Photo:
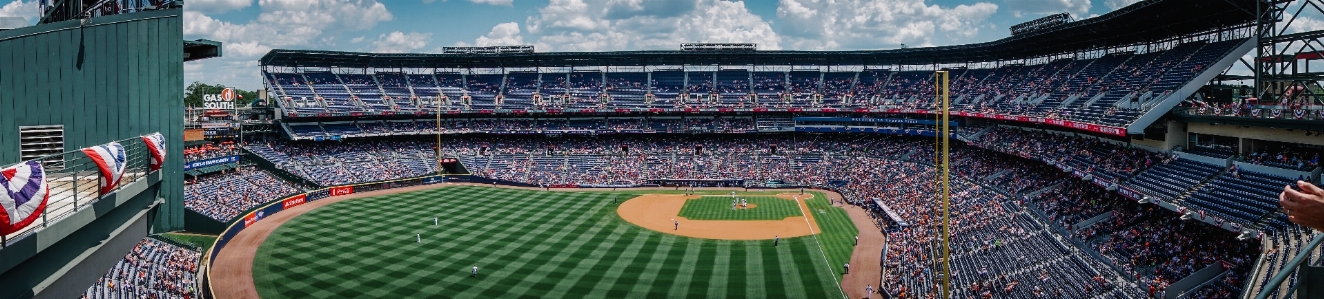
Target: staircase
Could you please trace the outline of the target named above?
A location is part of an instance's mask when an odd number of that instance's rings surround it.
[[[375,72],[370,77],[372,78],[374,83],[376,87],[383,96],[382,97],[383,102],[393,111],[398,111],[398,106],[394,104],[394,100],[390,96],[384,89]],[[412,89],[411,94],[412,96]]]

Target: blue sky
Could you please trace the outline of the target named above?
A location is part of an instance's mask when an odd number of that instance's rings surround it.
[[[185,83],[199,81],[253,89],[262,86],[256,60],[271,49],[294,49],[426,53],[438,52],[442,46],[525,44],[535,45],[538,51],[596,51],[676,49],[681,42],[755,42],[763,49],[823,50],[890,49],[907,46],[949,45],[988,41],[1008,36],[1008,26],[1053,13],[1066,12],[1082,18],[1106,13],[1139,0],[775,0],[751,1],[695,0],[188,0],[185,5],[184,26],[185,39],[209,39],[224,42],[224,57],[185,63]],[[36,17],[36,0],[0,0],[0,16]]]

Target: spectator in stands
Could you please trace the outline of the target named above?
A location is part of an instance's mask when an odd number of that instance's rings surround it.
[[[1317,186],[1308,182],[1302,181],[1298,181],[1296,186],[1302,190],[1298,191],[1288,186],[1284,187],[1284,191],[1280,195],[1280,203],[1288,217],[1292,222],[1319,230],[1324,231],[1324,190]]]

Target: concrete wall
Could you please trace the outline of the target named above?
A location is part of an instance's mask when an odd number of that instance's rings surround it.
[[[43,249],[0,275],[0,298],[8,299],[31,298],[35,296],[46,298],[76,298],[120,259],[131,250],[134,245],[149,233],[148,228],[155,199],[154,192],[142,192],[131,199],[48,247]],[[9,247],[0,253],[5,255],[25,253],[23,248]]]
[[[158,132],[164,134],[168,149],[160,197],[165,199],[154,226],[161,230],[183,229],[182,181],[183,61],[181,8],[92,18],[83,24],[76,20],[33,26],[0,32],[0,165],[9,165],[20,161],[18,127],[37,125],[65,125],[65,150],[69,151],[117,140]]]
[[[1187,123],[1179,121],[1171,120],[1166,123],[1167,127],[1167,131],[1165,136],[1165,140],[1145,139],[1136,139],[1134,138],[1130,141],[1135,145],[1153,149],[1158,149],[1164,151],[1169,151],[1177,147],[1186,147],[1188,139],[1187,130]]]

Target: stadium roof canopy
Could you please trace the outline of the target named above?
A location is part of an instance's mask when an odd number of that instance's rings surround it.
[[[389,54],[275,49],[259,60],[263,66],[376,68],[477,68],[677,65],[916,65],[994,61],[1031,58],[1078,51],[1163,41],[1171,38],[1253,25],[1258,4],[1268,7],[1264,0],[1149,0],[1140,2],[1101,16],[1068,23],[1054,29],[982,43],[949,46],[860,51],[772,51],[738,52],[628,51],[604,52],[544,52],[521,54]]]

